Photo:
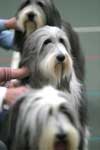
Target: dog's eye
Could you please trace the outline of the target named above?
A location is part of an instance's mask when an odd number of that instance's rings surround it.
[[[38,6],[40,6],[42,9],[44,6],[44,4],[40,1],[37,2]]]
[[[52,42],[51,39],[47,39],[46,41],[45,39],[44,45],[46,45]]]
[[[68,113],[68,112],[65,106],[63,105],[61,105],[59,109],[61,112],[67,115]]]
[[[70,51],[70,50],[67,46],[66,40],[62,38],[59,38],[59,42],[64,45],[64,46],[69,53]]]
[[[67,116],[72,123],[74,123],[74,122],[73,118],[71,114],[68,110],[65,105],[61,105],[59,109],[63,114]]]
[[[63,44],[64,46],[65,44],[65,42],[63,38],[59,38],[59,42]]]

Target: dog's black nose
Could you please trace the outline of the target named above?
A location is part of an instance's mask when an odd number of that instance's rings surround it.
[[[58,55],[57,54],[57,59],[59,62],[63,62],[65,60],[65,56],[62,54]]]
[[[64,133],[60,133],[56,135],[57,140],[58,140],[62,141],[66,139],[67,135]]]
[[[28,18],[30,21],[34,21],[35,14],[32,12],[31,12],[27,14]]]

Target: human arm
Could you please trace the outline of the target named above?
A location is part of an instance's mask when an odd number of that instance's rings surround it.
[[[8,50],[11,49],[15,48],[13,47],[14,45],[13,46],[14,40],[14,31],[8,29],[16,29],[17,28],[16,24],[16,20],[14,16],[13,18],[5,20],[6,19],[0,19],[0,46]]]
[[[16,29],[17,27],[16,22],[16,18],[14,16],[13,18],[7,19],[0,19],[0,31],[2,31],[10,29]]]
[[[26,67],[19,68],[15,69],[3,67],[1,67],[0,70],[0,83],[11,80],[12,79],[21,79],[26,77],[29,76],[30,73],[28,68]]]

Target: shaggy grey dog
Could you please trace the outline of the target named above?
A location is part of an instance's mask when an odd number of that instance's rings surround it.
[[[77,78],[75,71],[73,56],[71,54],[71,47],[68,36],[60,29],[56,27],[45,26],[45,27],[40,28],[38,29],[29,36],[26,40],[24,44],[23,51],[21,59],[20,66],[24,66],[23,65],[28,67],[30,71],[30,77],[21,82],[27,84],[28,84],[33,88],[41,88],[46,85],[51,85],[54,87],[63,91],[73,99],[73,101],[70,101],[72,102],[79,107],[75,108],[78,109],[80,116],[80,121],[84,129],[87,123],[87,103],[84,82],[82,85],[80,82]]]
[[[32,90],[28,93],[19,98],[15,105],[10,109],[1,128],[0,135],[0,139],[2,134],[4,139],[4,142],[7,144],[8,150],[60,150],[86,150],[86,147],[85,142],[86,138],[85,131],[80,121],[78,109],[75,108],[79,107],[73,103],[74,100],[68,95],[49,86],[36,90]],[[4,125],[6,125],[6,129],[5,127]]]
[[[59,88],[62,90],[70,91],[72,93],[78,95],[75,93],[79,93],[80,95],[80,89],[82,85],[80,83],[76,76],[75,71],[77,71],[74,67],[74,59],[72,55],[71,54],[71,47],[70,43],[69,38],[62,30],[56,27],[46,26],[38,29],[29,36],[28,37],[24,43],[24,45],[22,51],[20,66],[24,66],[23,65],[28,67],[31,73],[29,77],[28,84],[32,86],[34,88],[39,88],[43,86],[48,84],[52,85],[57,88]]]
[[[73,30],[70,24],[64,21],[63,20],[59,12],[55,6],[53,2],[53,0],[22,0],[19,8],[16,15],[17,20],[17,24],[20,30],[15,32],[15,45],[17,46],[17,50],[21,52],[22,54],[23,45],[24,41],[29,34],[39,28],[45,25],[54,26],[56,26],[63,30],[66,34],[66,36],[68,36],[71,47],[71,54],[73,57],[74,64],[73,62],[73,64],[75,68],[75,71],[77,78],[83,82],[84,80],[84,59],[80,46],[80,44],[77,33]]]
[[[73,59],[71,55],[71,48],[70,43],[68,38],[63,31],[56,27],[45,26],[45,27],[40,28],[38,29],[29,36],[28,37],[25,42],[24,44],[23,51],[21,56],[21,60],[20,65],[23,66],[23,65],[28,67],[31,73],[28,83],[34,88],[39,88],[46,84],[50,84],[62,89],[66,89],[66,86],[70,85],[65,82],[69,83],[70,79],[73,80],[76,78],[74,71],[73,63]]]

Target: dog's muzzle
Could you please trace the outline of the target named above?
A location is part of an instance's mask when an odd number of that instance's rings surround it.
[[[65,55],[62,54],[58,54],[56,57],[56,58],[58,62],[59,63],[63,63],[65,59]]]
[[[54,144],[54,150],[67,150],[68,146],[67,139],[67,134],[63,133],[60,133],[56,135],[56,138]]]
[[[29,21],[33,22],[36,15],[35,13],[31,12],[30,11],[27,15]]]
[[[44,25],[45,25],[46,20],[45,20],[46,18],[44,13],[42,9],[36,5],[29,5],[27,6],[18,12],[17,19],[17,25],[19,29],[23,32],[30,33],[34,31],[38,28]]]
[[[72,60],[70,56],[69,55],[60,53],[61,54],[57,54],[56,56],[55,67],[55,74],[57,70],[57,72],[61,72],[62,77],[64,75],[66,75],[70,73],[71,73],[72,64]]]

